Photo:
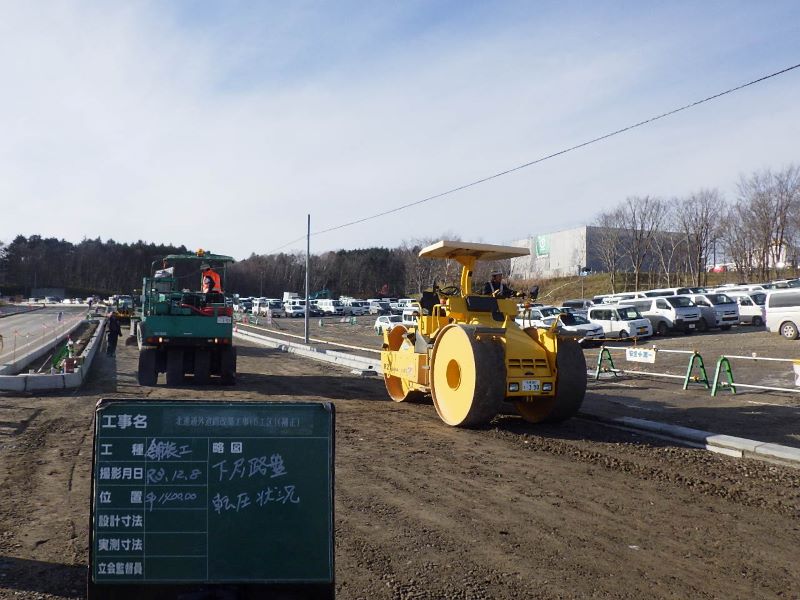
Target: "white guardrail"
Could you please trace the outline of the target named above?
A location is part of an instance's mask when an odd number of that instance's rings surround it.
[[[88,343],[78,358],[76,367],[72,373],[42,374],[27,373],[16,375],[8,375],[0,374],[0,391],[26,393],[24,392],[47,391],[76,388],[80,386],[88,374],[92,362],[97,351],[102,342],[106,321],[104,317],[98,317],[99,323]],[[33,360],[52,350],[54,344],[62,341],[78,327],[85,320],[82,315],[79,320],[65,332],[58,335],[55,340],[51,339],[43,346],[16,360],[17,369],[24,366]]]

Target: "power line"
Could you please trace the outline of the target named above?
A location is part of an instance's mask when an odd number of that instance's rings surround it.
[[[430,196],[419,200],[400,205],[394,208],[338,225],[312,232],[311,236],[319,235],[348,227],[401,211],[405,209],[435,200],[498,178],[610,138],[654,122],[754,85],[794,70],[800,68],[800,63],[794,65],[685,105],[580,143],[560,150],[519,165]],[[272,250],[270,254],[303,240],[307,236],[302,236]]]

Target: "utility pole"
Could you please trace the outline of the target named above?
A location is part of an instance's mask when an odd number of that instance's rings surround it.
[[[305,314],[304,319],[305,323],[304,332],[304,341],[307,346],[309,343],[309,277],[310,255],[310,213],[307,216],[307,247],[306,258],[305,281]]]

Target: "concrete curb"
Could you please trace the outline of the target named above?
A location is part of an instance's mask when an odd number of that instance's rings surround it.
[[[751,458],[800,466],[800,448],[791,447],[778,444],[764,442],[689,428],[682,426],[630,417],[608,418],[589,413],[581,413],[582,416],[613,425],[654,434],[660,437],[681,441],[693,446],[705,448],[710,451],[738,458]]]
[[[24,393],[30,392],[51,391],[76,388],[80,387],[88,374],[91,364],[102,341],[103,334],[105,327],[106,319],[102,319],[80,356],[83,357],[83,364],[77,367],[73,373],[51,374],[36,374],[0,375],[0,391],[6,391]],[[69,331],[70,334],[82,321]]]

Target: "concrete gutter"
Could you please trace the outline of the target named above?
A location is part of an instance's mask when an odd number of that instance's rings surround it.
[[[69,389],[80,387],[87,376],[93,360],[102,342],[106,321],[103,317],[80,356],[83,360],[81,366],[76,366],[75,371],[71,373],[47,374],[0,375],[0,391],[24,393],[50,391]],[[38,350],[25,357],[26,361],[32,360],[43,354],[53,346],[51,341],[40,354],[34,356]],[[62,336],[62,340],[83,322],[79,321],[70,331]]]
[[[710,451],[738,458],[752,458],[800,467],[800,449],[787,446],[714,433],[665,423],[630,417],[610,418],[595,414],[582,412],[578,416],[591,420],[623,429],[637,431],[693,447],[704,448]],[[362,372],[373,372],[378,375],[383,375],[380,360],[328,350],[318,350],[307,345],[286,341],[240,329],[234,332],[234,337],[249,340],[258,344],[307,358],[354,368]]]

